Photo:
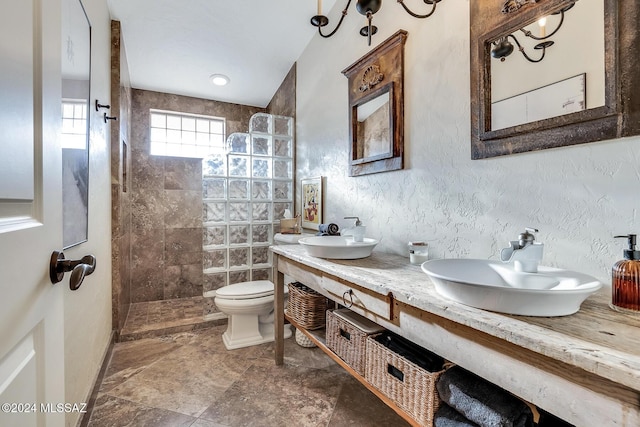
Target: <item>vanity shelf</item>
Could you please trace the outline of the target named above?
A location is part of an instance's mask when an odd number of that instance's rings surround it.
[[[385,395],[374,387],[361,375],[331,350],[326,344],[325,333],[325,329],[320,329],[311,331],[305,329],[297,324],[297,322],[285,313],[285,319],[293,326],[304,334],[335,362],[361,383],[384,403],[392,409],[413,426],[421,426],[412,417]]]
[[[282,364],[284,360],[284,275],[301,282],[339,304],[347,305],[354,312],[450,361],[546,411],[574,425],[605,425],[640,426],[640,317],[621,314],[609,309],[610,293],[606,288],[589,297],[576,315],[544,318],[500,314],[463,305],[441,297],[428,277],[416,266],[409,265],[407,258],[375,252],[370,257],[356,260],[330,260],[311,257],[299,245],[273,246],[276,320],[275,363]],[[327,348],[323,337],[316,333],[303,330],[319,347],[383,401],[406,419],[405,412],[378,392]]]

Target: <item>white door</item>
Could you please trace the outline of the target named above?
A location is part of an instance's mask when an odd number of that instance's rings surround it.
[[[58,412],[57,404],[64,403],[64,374],[63,293],[68,280],[54,285],[50,283],[48,268],[51,254],[62,247],[61,190],[61,150],[59,146],[61,73],[60,68],[60,0],[0,0],[0,406],[0,426],[64,426],[64,412]]]

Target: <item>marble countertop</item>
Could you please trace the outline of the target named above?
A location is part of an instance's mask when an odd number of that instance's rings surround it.
[[[507,315],[474,308],[444,298],[437,294],[431,280],[418,266],[409,264],[408,258],[377,252],[367,258],[355,260],[329,260],[308,256],[303,247],[297,245],[271,246],[273,252],[292,260],[383,295],[391,291],[396,299],[411,306],[483,332],[532,351],[579,368],[628,387],[640,392],[640,315],[618,313],[609,308],[610,289],[605,287],[584,302],[579,312],[570,316],[552,318]]]

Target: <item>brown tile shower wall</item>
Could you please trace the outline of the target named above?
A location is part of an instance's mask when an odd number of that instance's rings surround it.
[[[291,117],[295,119],[296,107],[296,64],[294,63],[290,70],[271,100],[267,107],[267,112],[270,114]]]
[[[131,205],[130,194],[127,190],[127,178],[130,174],[130,157],[125,149],[130,145],[131,87],[125,50],[122,44],[121,27],[119,21],[111,21],[111,101],[100,100],[103,104],[107,103],[111,105],[108,115],[117,115],[118,121],[110,121],[112,215],[112,326],[118,336],[124,325],[129,309],[131,301],[130,287],[131,271]]]
[[[131,89],[126,53],[122,41],[121,27],[119,21],[112,21],[112,63],[111,114],[118,115],[119,120],[111,123],[112,195],[112,250],[113,326],[117,338],[125,323],[131,303],[202,295],[202,276],[201,253],[202,249],[201,212],[201,172],[199,159],[151,158],[148,154],[148,108],[154,108],[227,117],[227,134],[247,131],[249,119],[254,113],[266,111],[259,108]],[[295,116],[295,90],[296,68],[294,64],[267,108],[270,114]]]
[[[260,108],[142,90],[132,89],[132,135],[130,148],[131,168],[130,194],[131,200],[131,302],[139,302],[203,296],[202,249],[202,182],[201,159],[177,158],[149,155],[149,109],[156,109],[224,117],[227,121],[227,135],[236,132],[246,132],[250,117],[254,114],[266,111]]]

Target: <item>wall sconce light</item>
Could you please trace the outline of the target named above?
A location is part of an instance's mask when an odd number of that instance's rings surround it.
[[[522,28],[520,30],[525,36],[541,42],[534,46],[534,50],[542,50],[541,56],[537,59],[533,59],[525,52],[524,48],[513,34],[509,34],[495,41],[491,50],[491,57],[498,59],[502,62],[513,52],[515,46],[507,39],[511,38],[518,47],[518,50],[523,54],[524,58],[530,62],[536,63],[543,60],[547,49],[555,43],[551,40],[546,40],[556,34],[561,27],[564,21],[564,13],[570,9],[575,5],[575,1],[553,14],[554,15],[560,14],[560,19],[556,28],[550,33],[546,35],[546,17],[541,18],[538,22],[540,29],[540,35],[536,36],[529,30]]]
[[[367,18],[367,25],[361,28],[359,34],[367,38],[369,47],[371,44],[371,36],[377,33],[378,28],[372,24],[373,15],[379,11],[382,4],[382,0],[356,0],[356,10]],[[330,33],[326,34],[322,33],[322,28],[328,25],[329,21],[328,17],[322,14],[322,0],[318,0],[317,15],[313,16],[310,21],[313,26],[317,27],[320,35],[324,38],[329,38],[337,32],[348,12],[348,9],[352,0],[348,0],[346,6],[342,11],[340,19],[336,27]],[[404,0],[397,0],[409,15],[422,19],[430,17],[435,12],[436,6],[441,0],[422,0],[426,4],[432,5],[431,10],[425,14],[417,14],[412,11],[404,4]]]
[[[491,55],[493,58],[500,59],[501,62],[504,62],[507,56],[508,56],[513,52],[514,48],[513,44],[507,39],[510,38],[515,42],[518,47],[518,49],[529,62],[537,63],[543,60],[545,55],[546,49],[554,44],[554,42],[550,40],[539,43],[534,46],[534,50],[542,50],[541,56],[537,59],[533,59],[529,57],[522,46],[514,35],[510,34],[501,38],[495,43],[491,51]]]

